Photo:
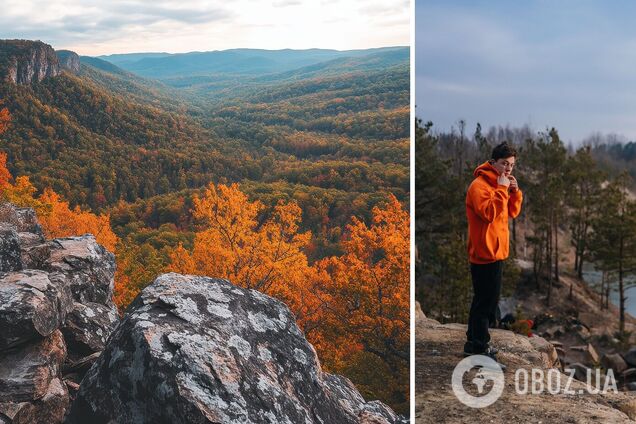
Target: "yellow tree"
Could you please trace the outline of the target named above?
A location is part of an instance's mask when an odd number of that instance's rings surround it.
[[[7,156],[5,152],[0,152],[0,195],[9,184],[11,176],[6,166],[7,160]],[[10,116],[7,108],[2,108],[4,109],[0,109],[0,134],[4,133],[8,127],[10,120]]]
[[[109,214],[96,215],[88,211],[83,210],[78,206],[71,209],[68,202],[52,190],[47,188],[42,195],[38,199],[42,204],[45,211],[39,218],[46,235],[50,238],[64,237],[89,233],[93,234],[97,242],[101,244],[112,252],[115,252],[118,239],[111,229]]]
[[[4,190],[8,188],[10,184],[11,179],[11,175],[6,166],[7,157],[6,153],[0,152],[0,193],[4,192]]]
[[[196,233],[193,248],[191,252],[180,246],[171,253],[170,271],[224,278],[239,286],[258,290],[283,300],[296,315],[302,325],[315,317],[319,309],[311,290],[316,282],[315,271],[309,265],[303,249],[309,244],[311,232],[300,233],[301,209],[296,203],[278,203],[271,211],[267,211],[261,202],[249,200],[237,184],[216,186],[211,183],[201,197],[194,197],[193,215],[201,225],[201,231]]]

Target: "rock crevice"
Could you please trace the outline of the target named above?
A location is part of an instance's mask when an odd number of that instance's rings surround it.
[[[84,375],[104,347],[107,339],[119,321],[117,310],[111,300],[115,266],[113,255],[97,244],[93,236],[87,235],[46,241],[32,209],[16,207],[10,204],[1,204],[0,209],[0,230],[2,237],[0,244],[0,344],[0,423],[61,423]]]

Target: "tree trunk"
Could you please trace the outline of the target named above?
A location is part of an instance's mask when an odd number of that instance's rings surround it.
[[[554,219],[554,234],[555,238],[554,251],[554,258],[555,264],[554,269],[555,273],[554,276],[555,282],[559,283],[559,257],[558,234],[558,216],[555,212]]]
[[[551,246],[552,242],[551,225],[548,225],[547,231],[546,244],[546,260],[548,283],[548,288],[546,302],[547,306],[550,306],[550,302],[552,285],[552,255]]]
[[[619,330],[621,337],[624,335],[625,327],[625,291],[623,279],[623,254],[624,242],[621,236],[619,247],[619,261],[618,263],[619,267],[618,271],[619,281],[619,293],[620,297],[619,306],[620,310],[619,323]]]
[[[583,278],[582,273],[583,271],[584,255],[587,248],[587,239],[588,225],[589,224],[585,223],[583,229],[581,245],[581,249],[579,255],[579,259],[577,276],[581,281]],[[585,219],[587,220],[587,215]]]
[[[579,264],[578,266],[579,261],[579,257],[578,250],[579,252],[578,241],[575,250],[575,255],[574,268],[574,272],[577,273],[578,273],[579,269]]]

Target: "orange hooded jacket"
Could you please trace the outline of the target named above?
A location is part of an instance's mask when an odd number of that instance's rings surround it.
[[[468,221],[468,250],[470,262],[474,264],[485,264],[506,259],[509,254],[509,236],[508,221],[509,217],[515,218],[520,214],[523,195],[520,189],[511,194],[506,186],[497,184],[498,173],[490,163],[486,162],[476,168],[474,173],[475,178],[469,187],[466,198],[466,210]]]

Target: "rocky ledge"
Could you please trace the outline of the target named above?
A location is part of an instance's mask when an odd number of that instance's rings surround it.
[[[67,70],[72,73],[78,74],[80,70],[80,58],[78,54],[72,51],[66,50],[57,50],[56,53],[61,67]]]
[[[0,207],[0,355],[0,424],[45,423],[291,423],[395,424],[408,422],[379,401],[367,402],[348,379],[322,371],[314,349],[298,327],[292,314],[284,304],[257,291],[238,288],[227,281],[205,277],[164,274],[143,290],[129,307],[121,321],[112,302],[114,257],[89,235],[45,241],[33,211],[6,204]]]
[[[113,334],[105,350],[86,376],[70,413],[68,423],[152,422],[229,423],[394,423],[399,419],[387,406],[379,402],[366,402],[348,379],[322,372],[316,353],[297,326],[294,317],[284,304],[257,291],[241,289],[224,280],[175,274],[163,274],[144,290],[129,307],[121,324]]]
[[[33,210],[2,203],[0,212],[0,423],[61,423],[85,373],[105,347],[106,340],[119,321],[119,316],[112,300],[115,267],[114,256],[97,243],[92,235],[46,240]]]
[[[562,374],[558,353],[554,346],[541,337],[528,337],[504,330],[491,330],[491,344],[499,349],[498,358],[507,368],[504,374],[505,383],[502,396],[493,404],[481,409],[467,407],[455,397],[451,384],[451,378],[454,368],[463,358],[462,352],[465,339],[466,326],[459,324],[443,324],[425,317],[417,304],[416,325],[416,378],[415,419],[417,423],[465,423],[480,422],[499,423],[536,422],[551,423],[632,423],[636,418],[636,396],[623,392],[589,393],[586,383],[572,379],[568,388],[569,375]],[[533,369],[539,370],[545,389],[538,394],[519,394],[515,387],[515,372],[524,368],[530,377]],[[559,386],[546,380],[551,375],[554,382],[558,373]],[[554,390],[555,394],[551,394],[547,389],[549,383]],[[602,380],[598,387],[604,388],[606,383]],[[566,388],[576,394],[564,394]],[[593,383],[591,388],[598,386]]]

